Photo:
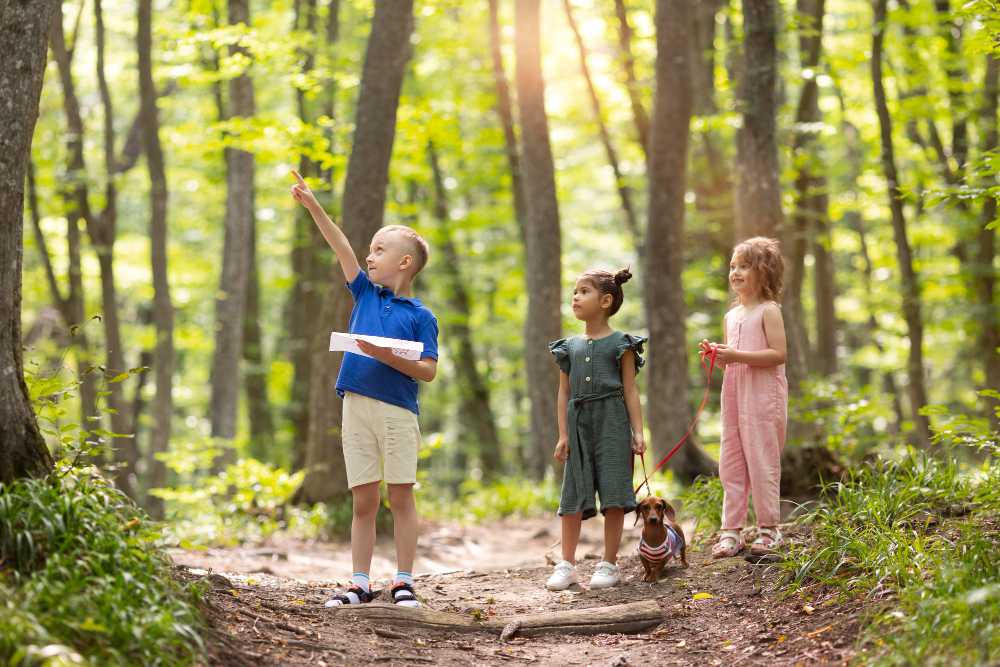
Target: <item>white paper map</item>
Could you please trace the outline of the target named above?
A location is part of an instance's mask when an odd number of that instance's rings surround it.
[[[422,342],[369,335],[354,334],[338,332],[331,332],[329,351],[336,351],[351,352],[362,356],[371,357],[360,350],[356,341],[360,339],[373,344],[379,347],[390,348],[396,356],[412,360],[420,360],[424,347]]]

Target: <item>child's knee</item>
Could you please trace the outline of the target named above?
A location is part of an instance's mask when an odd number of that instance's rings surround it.
[[[394,513],[397,511],[409,511],[415,506],[415,502],[412,484],[388,484],[388,495],[390,508]]]
[[[373,517],[377,512],[380,502],[379,483],[375,483],[363,485],[352,489],[353,503],[353,516],[363,518]]]

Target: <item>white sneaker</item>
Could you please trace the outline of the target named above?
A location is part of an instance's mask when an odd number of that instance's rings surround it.
[[[616,565],[602,560],[597,566],[590,582],[590,589],[600,589],[614,587],[619,581],[619,570]]]
[[[547,580],[545,586],[548,590],[555,591],[561,591],[567,589],[578,581],[575,565],[565,560],[564,560],[556,564],[553,574]]]

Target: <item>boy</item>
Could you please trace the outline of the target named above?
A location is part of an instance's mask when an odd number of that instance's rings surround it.
[[[372,601],[369,573],[375,542],[375,521],[380,502],[380,483],[384,473],[393,520],[398,570],[391,589],[393,602],[408,607],[420,606],[413,590],[412,568],[416,550],[418,523],[413,493],[420,436],[418,421],[417,380],[429,382],[436,376],[438,324],[432,312],[412,295],[412,281],[428,260],[428,243],[410,228],[396,225],[384,227],[373,236],[366,261],[368,272],[362,270],[344,232],[330,220],[300,175],[293,171],[297,182],[292,188],[292,197],[306,208],[337,257],[355,302],[350,319],[350,332],[424,342],[421,360],[415,361],[396,356],[391,350],[358,340],[358,347],[372,358],[345,352],[337,383],[337,392],[343,399],[342,442],[347,476],[353,499],[351,542],[354,574],[347,592],[335,595],[325,606],[366,603]]]

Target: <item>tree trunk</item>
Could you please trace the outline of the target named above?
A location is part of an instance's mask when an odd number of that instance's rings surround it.
[[[715,91],[714,81],[715,75],[715,55],[716,15],[724,4],[722,0],[703,0],[695,4],[693,43],[693,84],[694,114],[698,116],[716,114]]]
[[[776,132],[777,94],[777,64],[775,0],[743,0],[744,43],[742,76],[739,82],[739,102],[742,113],[742,124],[738,133],[738,150],[737,235],[739,240],[758,235],[776,237],[782,225],[783,216],[781,208]]]
[[[460,267],[460,259],[451,234],[450,208],[435,145],[428,142],[428,157],[432,172],[435,192],[434,212],[439,224],[439,237],[442,256],[441,269],[447,278],[450,313],[444,324],[449,331],[448,339],[453,342],[454,364],[460,392],[458,411],[461,428],[461,441],[463,445],[474,443],[479,452],[483,477],[487,479],[497,478],[503,474],[503,464],[499,438],[493,413],[490,404],[490,391],[488,383],[477,368],[477,358],[469,322],[471,318],[470,299]]]
[[[117,162],[115,150],[114,115],[111,95],[105,73],[105,32],[101,0],[94,0],[96,42],[96,73],[103,110],[104,157],[106,178],[104,207],[99,217],[88,224],[91,241],[97,253],[100,269],[105,347],[107,358],[105,374],[110,381],[107,386],[111,422],[113,455],[116,464],[115,481],[118,488],[137,501],[141,500],[137,474],[139,453],[125,396],[125,383],[114,379],[128,370],[121,331],[114,265],[114,249],[117,232],[117,195],[114,179]]]
[[[559,215],[553,163],[544,100],[544,82],[541,64],[539,0],[516,0],[516,80],[521,129],[521,149],[526,205],[526,266],[528,306],[525,327],[525,362],[531,413],[530,475],[539,480],[543,475],[557,438],[556,409],[557,368],[546,345],[561,336],[561,247]]]
[[[156,332],[156,341],[153,358],[156,387],[153,409],[153,426],[148,454],[149,488],[161,488],[166,486],[167,476],[165,464],[157,457],[168,450],[171,435],[172,401],[172,384],[175,361],[173,335],[174,316],[168,280],[168,234],[167,221],[168,191],[163,154],[159,136],[159,124],[152,64],[152,0],[139,0],[137,17],[137,41],[142,138],[150,181],[150,235],[151,265],[154,291],[153,304],[153,316]],[[163,500],[151,495],[147,503],[150,514],[158,519],[163,517]]]
[[[38,114],[38,106],[45,68],[47,36],[58,5],[54,0],[11,2],[4,0],[0,3],[0,44],[5,44],[6,56],[0,59],[0,98],[6,102],[0,106],[0,368],[6,369],[0,375],[0,484],[8,484],[19,477],[44,475],[52,469],[53,461],[40,432],[29,399],[23,373],[21,329],[21,297],[25,168],[30,159],[32,135]]]
[[[804,325],[804,315],[801,308],[801,289],[805,271],[804,258],[807,246],[811,246],[814,259],[814,280],[816,311],[816,354],[805,354],[808,369],[829,375],[836,371],[836,335],[837,327],[834,310],[834,291],[832,258],[830,252],[827,181],[822,172],[823,161],[815,128],[823,121],[819,106],[819,88],[816,80],[821,60],[824,13],[824,0],[798,0],[800,65],[803,73],[803,84],[796,114],[796,129],[792,154],[797,173],[795,181],[796,195],[792,229],[788,233],[791,261],[788,291],[790,297],[786,302],[798,303],[804,351],[810,348]]]
[[[651,401],[649,407],[649,423],[656,459],[660,458],[685,432],[691,420],[688,367],[689,348],[686,336],[686,310],[683,294],[684,230],[686,171],[690,117],[692,113],[691,41],[694,5],[690,0],[657,0],[655,21],[657,41],[656,84],[650,141],[648,147],[649,208],[646,235],[647,266],[657,266],[656,270],[645,273],[644,289],[650,336],[648,394],[663,399]],[[670,467],[683,483],[689,483],[699,475],[715,474],[715,463],[691,440],[670,460]]]
[[[491,53],[497,99],[497,111],[504,135],[506,152],[511,175],[514,208],[522,242],[525,243],[527,210],[524,195],[524,190],[509,86],[503,63],[500,25],[498,13],[498,0],[489,0],[490,31]]]
[[[250,427],[249,453],[259,460],[266,461],[270,460],[274,453],[274,426],[268,394],[268,365],[264,357],[262,335],[260,324],[260,292],[256,246],[256,224],[254,223],[248,240],[249,270],[244,319],[243,345],[244,379]]]
[[[381,625],[417,628],[439,632],[460,633],[488,632],[499,635],[504,642],[515,635],[527,636],[580,634],[584,635],[637,633],[663,623],[663,614],[656,600],[642,600],[629,603],[560,611],[552,611],[491,619],[482,623],[468,616],[425,608],[417,609],[402,609],[396,605],[376,603],[346,607],[334,613],[345,615],[351,623],[363,620]]]
[[[918,412],[927,404],[922,351],[923,327],[918,279],[913,269],[910,245],[907,236],[902,194],[895,165],[891,119],[887,105],[882,76],[882,62],[887,0],[875,0],[871,64],[871,71],[876,109],[879,120],[883,172],[887,183],[892,225],[901,275],[903,311],[907,326],[910,343],[908,359],[908,385],[911,411],[915,426],[914,436],[918,445],[926,448],[930,443],[929,419]]]
[[[742,113],[742,125],[738,132],[737,152],[738,176],[736,221],[737,241],[756,236],[778,237],[782,232],[783,220],[776,132],[777,96],[777,37],[776,0],[743,0],[744,37],[739,97]],[[792,289],[785,291],[784,316],[788,344],[786,370],[790,395],[796,395],[806,371],[807,345],[800,294],[796,291],[794,283],[798,278],[793,275]],[[796,256],[794,245],[786,242],[785,255]]]
[[[977,309],[983,326],[980,336],[980,354],[983,358],[986,388],[1000,391],[1000,323],[1000,318],[995,299],[996,274],[994,270],[996,230],[988,227],[995,220],[997,212],[997,199],[991,194],[985,194],[982,206],[978,236],[975,276]],[[993,55],[987,55],[981,112],[980,155],[986,155],[997,149],[998,139],[997,111],[998,107],[998,78],[1000,74],[1000,59]],[[984,411],[988,413],[993,432],[1000,432],[1000,417],[997,413],[997,397],[983,396]],[[996,187],[996,177],[988,170],[984,170],[984,189]]]
[[[295,435],[292,457],[292,470],[300,470],[305,465],[309,426],[309,410],[312,363],[312,342],[318,334],[316,313],[321,312],[324,297],[329,287],[330,265],[327,244],[309,215],[303,208],[295,213],[295,240],[291,255],[292,271],[295,281],[286,306],[289,338],[287,348],[294,368],[290,402],[287,410]],[[310,35],[316,32],[316,0],[295,3],[295,30],[303,30]],[[332,169],[325,171],[307,155],[301,154],[299,160],[299,172],[306,178],[319,177],[332,188],[334,174]],[[328,7],[325,48],[331,51],[337,41],[339,33],[339,0],[333,0]],[[319,115],[312,109],[304,91],[297,87],[295,92],[299,117],[304,124],[313,124]],[[326,108],[321,109],[323,115],[334,119],[335,79],[328,75],[324,81],[326,102]],[[301,53],[303,75],[313,76],[316,54],[312,49],[304,49]],[[318,191],[317,195],[328,210],[333,201],[328,192]],[[334,149],[330,132],[330,152]]]
[[[215,464],[216,468],[235,460],[232,440],[236,437],[240,382],[240,361],[243,344],[243,333],[249,266],[249,246],[254,227],[254,157],[252,153],[228,146],[225,150],[227,178],[227,191],[225,221],[225,234],[219,292],[216,302],[215,348],[211,374],[211,436],[220,440],[223,452]],[[255,112],[253,83],[247,71],[229,80],[229,101],[228,118],[252,118]],[[228,0],[229,25],[249,24],[249,0]],[[231,53],[250,57],[248,50],[239,44],[230,47]]]
[[[60,185],[61,195],[66,207],[69,286],[68,298],[63,302],[63,316],[73,335],[76,361],[80,385],[81,425],[84,430],[101,429],[101,420],[97,405],[97,385],[89,339],[85,326],[85,302],[83,290],[80,245],[80,223],[92,217],[88,203],[83,147],[84,127],[71,70],[72,55],[66,46],[63,28],[61,5],[57,5],[55,13],[51,15],[50,39],[53,55],[56,61],[63,93],[63,105],[67,123],[66,148],[68,159],[66,177]]]
[[[644,154],[648,154],[650,127],[649,119],[642,102],[640,87],[635,74],[635,59],[631,48],[632,32],[624,0],[615,0],[615,7],[618,26],[619,48],[626,79],[626,86],[638,139]]]
[[[346,175],[342,209],[344,231],[362,264],[372,237],[383,223],[389,165],[394,141],[397,109],[406,66],[411,54],[410,38],[413,28],[412,0],[377,3],[367,47],[356,113],[354,139]],[[306,455],[306,476],[297,498],[301,502],[320,502],[342,497],[347,488],[340,435],[341,410],[329,408],[342,354],[328,352],[329,326],[341,331],[346,330],[351,309],[351,297],[343,285],[343,275],[339,266],[333,266],[330,284],[337,285],[324,300],[320,320],[322,324],[313,339],[313,371],[311,384],[309,432]]]
[[[952,123],[950,156],[955,162],[955,171],[960,176],[964,173],[969,151],[968,124],[969,109],[963,92],[967,84],[965,77],[966,63],[962,54],[961,37],[961,25],[953,20],[950,4],[950,0],[933,0],[938,17],[938,32],[946,44],[944,67],[947,77],[947,91],[949,102],[949,113]]]
[[[627,229],[640,258],[644,257],[642,233],[632,201],[632,192],[621,169],[617,152],[612,142],[610,133],[607,127],[599,98],[591,76],[588,64],[588,51],[575,20],[570,0],[562,0],[569,25],[574,35],[579,54],[581,71],[587,87],[591,107],[608,162],[611,167],[622,208]]]

